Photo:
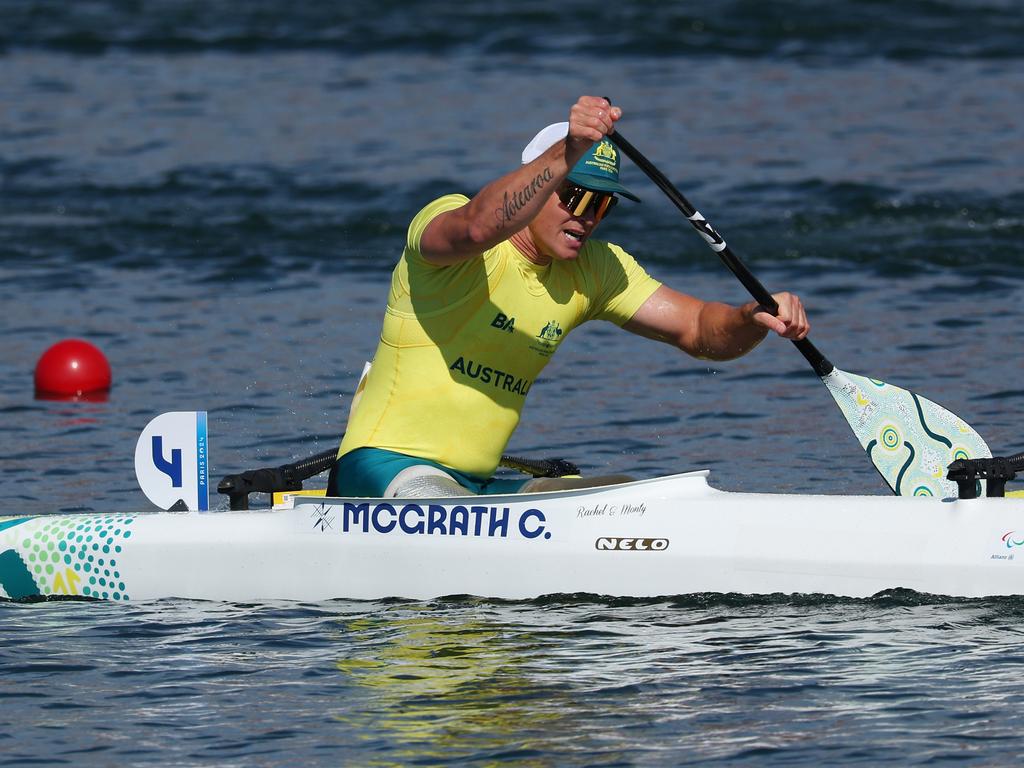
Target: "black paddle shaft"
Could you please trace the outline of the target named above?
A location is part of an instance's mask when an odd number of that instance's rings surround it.
[[[778,304],[764,286],[732,251],[722,237],[674,185],[641,153],[617,131],[608,136],[666,195],[683,214],[730,271],[736,276],[756,301],[774,314],[778,313]],[[834,369],[833,365],[807,338],[792,342],[820,377],[826,376]]]

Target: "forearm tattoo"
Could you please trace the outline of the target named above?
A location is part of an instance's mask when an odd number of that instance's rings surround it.
[[[504,194],[503,204],[501,208],[494,210],[498,228],[503,229],[516,215],[522,209],[548,185],[553,180],[554,175],[549,167],[545,167],[542,172],[537,175],[525,187],[510,196],[507,189]]]

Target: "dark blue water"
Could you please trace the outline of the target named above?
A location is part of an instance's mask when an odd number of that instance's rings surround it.
[[[562,597],[518,605],[457,598],[426,603],[349,603],[242,605],[168,601],[145,605],[58,603],[4,606],[0,664],[4,764],[170,765],[654,765],[1015,764],[1021,751],[1021,603],[1016,600],[929,603],[903,594],[862,601],[696,596],[664,600],[603,602]]]
[[[136,434],[158,412],[208,409],[213,476],[299,457],[335,445],[359,370],[375,349],[386,286],[412,213],[437,193],[474,190],[517,163],[520,149],[542,125],[562,119],[579,93],[610,94],[626,111],[620,130],[685,192],[770,288],[799,291],[811,311],[814,342],[841,367],[914,389],[965,417],[999,453],[1022,449],[1024,299],[1024,54],[1024,15],[1016,2],[622,4],[458,3],[0,2],[0,480],[5,514],[144,508],[131,468]],[[1021,754],[1020,600],[960,601],[898,593],[866,601],[700,595],[639,602],[563,596],[522,604],[463,599],[411,602],[240,605],[201,603],[0,605],[0,765],[36,763],[617,765],[1009,763]],[[770,339],[742,361],[710,365],[597,323],[577,331],[536,385],[511,448],[518,453],[566,456],[588,471],[651,475],[708,466],[718,487],[773,492],[885,492],[825,390],[788,343]],[[670,285],[708,299],[746,301],[740,287],[638,170],[626,166],[625,180],[645,202],[620,208],[601,228]],[[98,343],[111,359],[116,384],[106,404],[34,401],[31,369],[47,345],[73,335]]]

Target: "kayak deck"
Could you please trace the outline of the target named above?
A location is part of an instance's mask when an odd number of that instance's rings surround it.
[[[708,486],[706,470],[612,486],[549,493],[436,499],[340,499],[292,496],[286,509],[208,513],[79,514],[0,519],[0,596],[15,598],[78,596],[119,601],[175,597],[219,600],[431,598],[455,594],[527,600],[556,592],[645,597],[707,592],[768,593],[821,593],[863,598],[893,587],[963,597],[1024,594],[1024,558],[1016,557],[1024,543],[1024,498],[983,498],[967,500],[882,496],[823,496],[725,492]]]

